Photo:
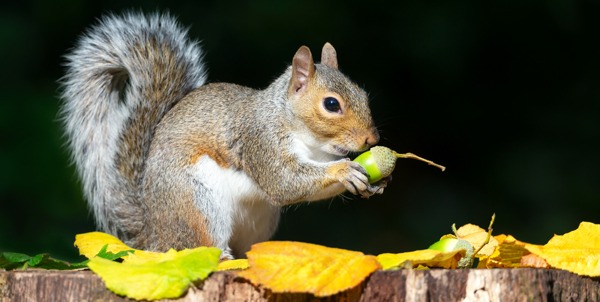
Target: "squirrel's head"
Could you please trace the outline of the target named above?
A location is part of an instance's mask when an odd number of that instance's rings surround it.
[[[378,131],[374,125],[369,106],[367,93],[339,71],[336,52],[331,44],[327,43],[323,46],[320,64],[314,64],[311,52],[308,47],[303,46],[298,49],[292,61],[292,73],[288,90],[288,98],[294,107],[294,111],[302,120],[313,136],[319,143],[319,148],[324,152],[338,156],[345,156],[350,152],[356,152],[363,151],[376,144],[379,139]]]

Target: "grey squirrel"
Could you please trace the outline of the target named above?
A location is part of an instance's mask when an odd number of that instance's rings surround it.
[[[206,72],[200,47],[171,15],[158,13],[147,15],[135,11],[119,15],[109,14],[88,30],[66,56],[66,73],[61,80],[63,102],[61,112],[70,151],[82,182],[84,193],[100,230],[117,236],[132,247],[160,251],[214,245],[223,251],[223,258],[242,257],[252,244],[269,239],[277,227],[281,206],[302,202],[331,198],[346,191],[364,197],[382,193],[387,180],[370,186],[364,168],[347,158],[349,153],[363,151],[376,144],[380,138],[370,113],[367,94],[338,70],[336,50],[328,42],[323,46],[320,64],[315,64],[310,50],[305,46],[299,47],[287,69],[263,91],[226,83],[206,83]]]

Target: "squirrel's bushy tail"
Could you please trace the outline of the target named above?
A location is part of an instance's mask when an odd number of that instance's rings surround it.
[[[83,36],[75,47],[66,57],[66,75],[61,79],[63,103],[61,114],[73,159],[82,180],[85,197],[93,211],[99,228],[127,240],[135,236],[143,226],[143,209],[139,198],[144,166],[155,127],[167,111],[185,95],[205,82],[205,69],[201,61],[202,53],[197,42],[189,40],[186,29],[182,28],[175,19],[167,14],[155,14],[148,16],[138,13],[131,12],[121,15],[110,15],[102,19]]]

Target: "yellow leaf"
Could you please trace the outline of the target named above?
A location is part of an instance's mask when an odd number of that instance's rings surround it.
[[[76,235],[76,239],[74,245],[79,248],[80,255],[84,255],[86,258],[90,259],[97,255],[104,245],[107,245],[107,251],[115,254],[119,252],[133,249],[125,244],[114,236],[101,232],[88,232],[90,233],[78,234]]]
[[[238,273],[242,277],[250,280],[253,284],[265,286],[275,292],[282,293],[286,292],[295,293],[311,293],[318,297],[328,296],[357,286],[374,271],[381,268],[375,257],[358,252],[326,247],[309,243],[272,241],[255,244],[247,254],[250,267]]]
[[[550,267],[546,261],[542,258],[533,253],[529,253],[521,258],[521,267],[545,268],[550,268]]]
[[[544,259],[551,267],[570,271],[577,274],[594,277],[600,276],[600,225],[582,221],[577,229],[563,235],[555,235],[545,246],[531,245],[525,245],[526,249]]]
[[[179,252],[168,252],[167,260],[150,259],[145,262],[131,263],[120,263],[97,257],[91,258],[88,264],[91,270],[100,276],[108,288],[115,293],[139,300],[152,300],[170,298],[176,298],[182,295],[193,281],[204,279],[216,269],[221,251],[216,248],[199,247],[194,249],[186,249]]]
[[[88,232],[90,233],[77,234],[74,245],[79,249],[80,254],[89,259],[95,257],[102,248],[107,244],[107,252],[116,253],[133,249],[134,253],[121,258],[125,261],[142,262],[146,259],[160,259],[165,257],[164,253],[153,252],[135,249],[128,246],[120,240],[112,235],[101,232]]]
[[[201,247],[193,249],[186,249],[179,251],[172,249],[164,253],[146,251],[134,249],[128,246],[114,236],[99,231],[76,235],[75,245],[79,248],[81,254],[90,259],[88,267],[102,278],[108,289],[118,294],[137,299],[151,300],[169,298],[175,298],[181,296],[193,281],[204,279],[212,272],[216,270],[221,251],[213,247]],[[107,246],[107,252],[116,253],[133,249],[134,253],[123,257],[123,263],[108,260],[96,256],[103,246]]]
[[[425,250],[420,250],[395,254],[390,253],[378,254],[377,259],[384,270],[402,267],[407,264],[413,267],[423,266],[445,268],[456,268],[459,260],[465,255],[465,250],[461,249],[448,252],[443,252],[427,249]]]
[[[475,250],[476,250],[484,244],[486,240],[488,235],[488,231],[476,225],[472,224],[466,224],[458,229],[456,233],[457,238],[465,240],[471,243]],[[484,245],[482,249],[474,257],[481,257],[490,256],[494,251],[498,245],[497,240],[493,237],[491,237],[488,243]]]
[[[233,270],[240,270],[247,269],[249,266],[248,259],[235,259],[231,260],[226,260],[219,263],[217,269],[218,271]]]
[[[522,267],[521,258],[525,255],[529,254],[529,251],[525,249],[526,243],[519,241],[510,235],[501,234],[493,237],[498,242],[498,246],[492,254],[488,257],[482,257],[478,265],[478,268],[509,268]]]

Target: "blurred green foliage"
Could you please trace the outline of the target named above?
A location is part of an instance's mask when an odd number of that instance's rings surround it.
[[[0,5],[0,94],[0,250],[33,253],[46,252],[61,258],[77,258],[73,243],[75,234],[94,230],[93,220],[81,196],[80,187],[66,152],[57,113],[60,105],[58,81],[62,74],[62,57],[88,26],[104,13],[135,9],[147,11],[168,10],[190,28],[190,35],[203,42],[211,81],[228,81],[261,89],[282,72],[297,48],[304,43],[318,56],[322,44],[328,40],[337,48],[341,69],[370,93],[373,112],[382,134],[382,144],[401,152],[413,152],[448,167],[445,173],[416,161],[399,161],[392,183],[384,195],[366,200],[350,198],[286,207],[276,238],[310,242],[374,253],[402,251],[424,248],[450,230],[450,224],[475,223],[485,227],[492,213],[496,213],[495,233],[509,233],[526,242],[545,243],[551,236],[575,229],[580,221],[600,222],[600,49],[597,42],[600,25],[598,1],[315,1],[94,1],[61,0],[51,1],[27,1]]]

